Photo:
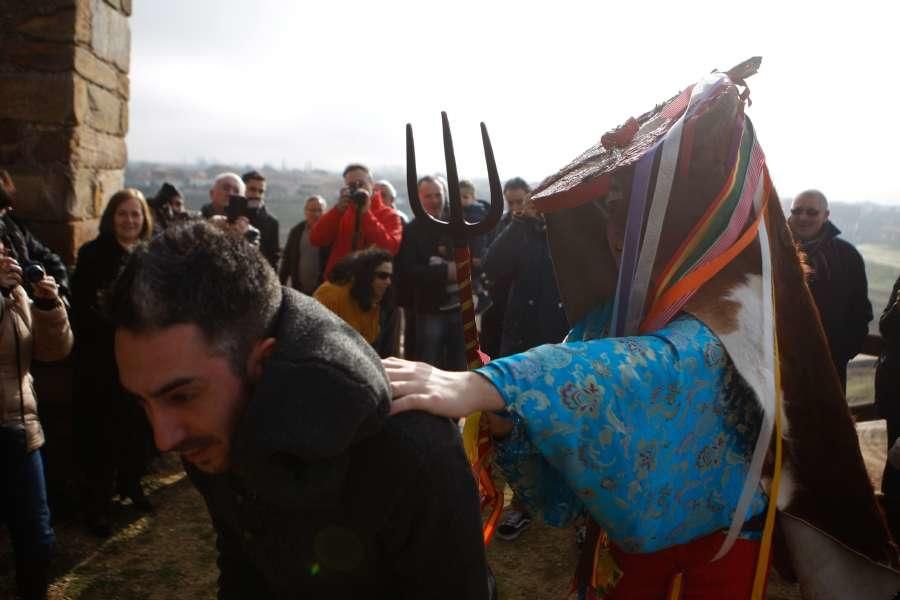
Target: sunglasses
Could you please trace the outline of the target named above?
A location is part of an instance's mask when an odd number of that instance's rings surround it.
[[[392,273],[379,271],[375,271],[375,277],[380,280],[387,280],[392,278]]]
[[[809,217],[815,217],[820,214],[820,210],[813,208],[807,208],[797,207],[790,210],[791,214],[797,216],[804,214]]]

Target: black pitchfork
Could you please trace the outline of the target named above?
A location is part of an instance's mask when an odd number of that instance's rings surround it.
[[[470,239],[490,232],[498,222],[503,212],[503,195],[492,148],[485,124],[480,124],[488,174],[491,197],[490,210],[484,219],[477,223],[470,223],[465,220],[459,189],[459,181],[451,135],[446,112],[442,111],[443,139],[449,192],[449,222],[434,218],[423,209],[417,192],[418,186],[414,143],[411,123],[406,125],[407,149],[407,183],[410,206],[416,218],[424,221],[439,235],[450,234],[454,243],[454,256],[465,340],[467,365],[471,370],[484,365],[480,355],[472,295]]]

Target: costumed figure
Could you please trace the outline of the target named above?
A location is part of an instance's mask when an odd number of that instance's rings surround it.
[[[565,526],[582,514],[592,521],[572,589],[582,598],[764,598],[770,560],[788,580],[798,579],[805,599],[893,598],[900,588],[896,556],[862,461],[855,429],[754,129],[744,109],[750,95],[743,80],[757,71],[760,59],[752,59],[726,72],[714,72],[645,115],[630,119],[534,190],[535,206],[545,214],[556,276],[572,330],[564,343],[544,346],[491,362],[472,373],[447,373],[396,359],[385,360],[395,397],[394,412],[416,407],[452,417],[480,411],[495,438],[494,459],[523,500],[553,525]]]

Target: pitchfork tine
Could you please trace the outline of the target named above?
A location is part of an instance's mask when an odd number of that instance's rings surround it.
[[[488,214],[478,223],[465,222],[459,188],[459,181],[449,124],[446,113],[442,111],[443,138],[447,171],[450,214],[449,221],[443,221],[433,217],[425,211],[418,194],[418,177],[416,167],[414,139],[411,124],[406,125],[407,143],[407,186],[410,206],[416,218],[421,219],[436,231],[443,235],[450,234],[458,244],[464,244],[465,240],[490,232],[498,222],[502,214],[503,206],[503,199],[501,187],[493,152],[485,124],[481,122],[481,129],[491,194],[491,205]]]
[[[469,227],[472,235],[482,235],[491,231],[499,221],[502,215],[504,202],[500,180],[497,169],[495,159],[487,129],[483,121],[480,125],[482,135],[485,157],[487,165],[488,176],[491,199],[489,212],[482,221]]]
[[[425,212],[421,204],[418,194],[418,181],[413,133],[411,124],[407,123],[406,127],[407,149],[407,187],[409,202],[411,208],[416,218],[428,220],[433,218]]]
[[[451,133],[446,112],[441,111],[443,139],[448,186],[449,214],[449,222],[454,239],[458,239],[464,243],[466,239],[466,230],[459,188],[459,181]]]

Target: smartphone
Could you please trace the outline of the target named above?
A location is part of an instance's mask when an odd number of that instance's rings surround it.
[[[229,202],[226,208],[226,215],[228,223],[233,223],[241,216],[249,218],[248,200],[245,196],[235,195],[231,195],[229,198]]]

